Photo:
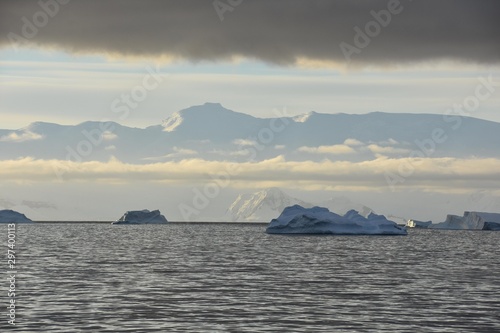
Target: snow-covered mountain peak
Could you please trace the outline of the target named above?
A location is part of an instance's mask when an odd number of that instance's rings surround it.
[[[34,122],[19,130],[22,130],[37,133],[42,133],[48,131],[54,130],[54,129],[63,127],[63,125],[55,124],[56,123],[40,122]]]
[[[234,221],[242,221],[251,222],[253,221],[266,222],[279,215],[286,207],[298,204],[304,207],[312,207],[313,205],[290,196],[277,188],[269,188],[254,193],[239,195],[228,210],[229,217]]]
[[[258,192],[253,195],[255,205],[267,204],[273,209],[281,207],[285,203],[290,202],[290,197],[284,193],[284,192],[277,188],[269,188]]]
[[[313,116],[318,113],[314,111],[310,111],[310,112],[300,115],[293,117],[293,121],[297,123],[303,123],[307,121]]]
[[[205,104],[192,106],[181,110],[176,112],[183,117],[187,117],[205,115],[213,115],[220,114],[237,113],[224,107],[219,103],[203,103]]]
[[[181,124],[183,128],[188,125],[190,131],[198,129],[205,130],[209,127],[213,128],[215,126],[227,129],[228,126],[237,126],[250,120],[255,118],[245,114],[235,112],[225,108],[219,103],[204,103],[206,104],[189,107],[174,113],[163,122],[162,126],[164,127],[163,131],[172,132],[176,130],[180,130]]]
[[[163,122],[162,127],[163,125],[163,131],[167,132],[171,132],[175,130],[183,121],[183,118],[179,112],[177,112],[173,114]]]

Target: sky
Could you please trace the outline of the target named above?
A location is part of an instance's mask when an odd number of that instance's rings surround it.
[[[0,107],[2,114],[2,128],[20,128],[35,120],[69,124],[106,118],[110,104],[116,97],[131,90],[147,72],[146,67],[158,68],[168,78],[139,104],[127,121],[126,125],[143,127],[159,123],[175,111],[206,102],[219,102],[231,109],[261,117],[270,117],[273,108],[286,108],[292,115],[315,111],[325,113],[409,112],[440,113],[469,94],[480,76],[499,75],[500,44],[495,42],[500,30],[498,19],[500,5],[495,1],[330,1],[234,1],[235,7],[226,2],[188,1],[68,1],[44,0],[42,6],[36,1],[2,1],[0,15]],[[500,97],[496,96],[482,105],[474,116],[499,122]]]
[[[500,84],[500,4],[497,0],[415,1],[408,0],[340,1],[312,0],[222,0],[218,1],[192,0],[177,1],[131,0],[54,0],[28,1],[4,0],[0,3],[0,129],[19,129],[37,121],[65,124],[76,124],[90,120],[113,120],[132,127],[145,127],[159,124],[178,110],[208,102],[217,102],[230,109],[263,118],[273,117],[275,109],[285,109],[290,116],[309,112],[362,114],[375,111],[394,113],[426,113],[441,114],[474,93],[480,78]],[[473,112],[473,117],[500,122],[500,94],[494,93]],[[122,120],[112,111],[119,100],[138,92],[152,72],[158,80],[149,81],[146,93],[131,101],[130,114]],[[19,201],[31,185],[26,185],[15,194]],[[64,184],[74,190],[81,185]],[[41,189],[48,184],[37,184]]]

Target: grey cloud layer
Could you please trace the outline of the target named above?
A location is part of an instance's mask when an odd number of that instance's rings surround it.
[[[354,46],[355,25],[363,30],[367,22],[374,20],[370,12],[386,9],[390,0],[353,1],[301,0],[244,0],[232,10],[224,12],[224,21],[220,20],[211,0],[156,1],[152,0],[73,0],[59,7],[59,12],[30,40],[41,46],[56,46],[70,51],[85,52],[108,52],[128,55],[175,56],[191,60],[223,60],[235,56],[242,56],[280,64],[290,64],[300,57],[321,60],[346,61],[339,45],[343,41]],[[368,46],[352,56],[352,61],[366,63],[384,63],[403,62],[450,58],[466,61],[496,63],[500,62],[500,19],[500,0],[421,0],[417,1],[401,0],[402,12],[392,17],[388,27],[382,27],[379,35],[374,37]],[[0,4],[0,45],[6,47],[11,43],[7,35],[11,32],[22,36],[23,16],[32,21],[33,15],[42,9],[36,1],[2,0]]]

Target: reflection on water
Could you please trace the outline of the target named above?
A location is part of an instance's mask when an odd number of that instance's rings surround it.
[[[500,233],[490,232],[411,230],[407,237],[356,236],[291,236],[267,235],[263,225],[231,225],[181,224],[136,226],[115,226],[99,224],[43,224],[17,226],[18,271],[17,288],[17,331],[26,332],[341,332],[500,332],[500,263],[498,248]],[[2,333],[7,326],[5,316],[0,325]]]

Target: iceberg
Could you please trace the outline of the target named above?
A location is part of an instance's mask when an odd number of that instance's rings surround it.
[[[462,230],[500,230],[500,213],[473,212],[465,211],[463,216],[451,215],[447,215],[446,221],[436,224],[431,224],[428,228],[437,229]]]
[[[25,215],[15,211],[11,210],[0,210],[0,223],[33,223],[33,221],[25,216]]]
[[[489,230],[496,231],[500,231],[500,223],[498,222],[485,222],[482,230]]]
[[[343,216],[331,212],[326,208],[321,207],[305,208],[298,205],[293,205],[285,208],[281,214],[277,219],[273,219],[265,231],[270,234],[327,234],[350,235],[407,235],[407,231],[405,227],[397,225],[395,222],[387,220],[384,216],[371,213],[365,218],[355,210],[350,210]]]
[[[151,211],[147,210],[140,211],[127,211],[121,218],[111,224],[162,224],[168,222],[166,218],[161,214],[159,210],[155,210]]]
[[[410,220],[407,221],[406,226],[406,227],[413,228],[428,228],[432,223],[432,221],[425,221],[427,222],[410,219]]]

